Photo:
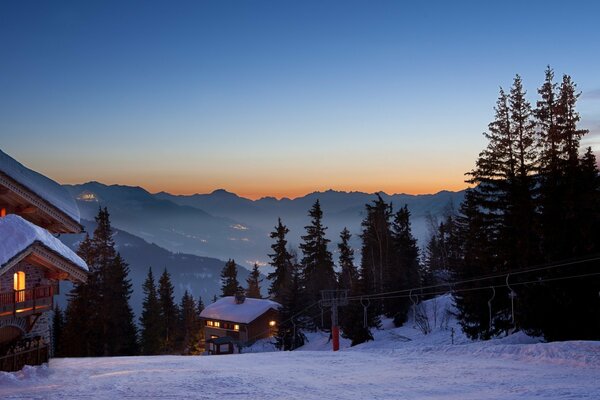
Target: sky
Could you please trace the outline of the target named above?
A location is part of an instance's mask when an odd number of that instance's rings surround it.
[[[552,65],[558,78],[564,73],[571,74],[582,94],[579,104],[583,127],[592,130],[583,143],[600,150],[600,2],[563,2],[541,1],[464,2],[342,1],[8,1],[0,0],[0,148],[26,165],[64,183],[100,182],[141,186],[152,192],[165,191],[180,194],[205,193],[221,187],[252,199],[264,196],[294,197],[322,189],[417,194],[466,188],[464,173],[472,169],[477,155],[486,146],[482,134],[491,120],[499,86],[509,88],[516,73],[522,75],[530,100],[534,102],[547,65]]]

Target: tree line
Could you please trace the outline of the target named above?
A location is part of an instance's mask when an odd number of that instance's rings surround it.
[[[502,275],[498,279],[462,285],[463,290],[491,286],[496,288],[456,292],[455,296],[463,329],[470,337],[484,339],[521,329],[532,335],[543,335],[547,340],[600,339],[600,278],[588,275],[600,271],[600,262],[592,260],[600,250],[600,180],[597,162],[591,148],[581,149],[581,139],[589,132],[580,127],[580,116],[575,106],[580,95],[571,77],[564,74],[560,82],[555,82],[553,70],[548,66],[534,107],[528,102],[521,77],[517,75],[508,94],[501,88],[495,108],[495,117],[484,134],[488,144],[476,160],[475,168],[468,173],[471,185],[458,213],[449,213],[436,228],[424,251],[424,263],[427,271],[445,279],[460,281],[486,275]],[[542,269],[528,274],[515,272],[535,266]],[[583,275],[585,279],[563,279]]]
[[[179,304],[174,299],[174,289],[170,275],[165,269],[156,283],[151,267],[143,286],[144,298],[142,312],[139,319],[139,330],[129,303],[132,290],[128,266],[115,249],[115,245],[108,210],[104,208],[99,210],[96,220],[97,225],[92,237],[87,234],[79,246],[78,255],[85,260],[90,270],[87,283],[76,283],[68,296],[68,304],[65,311],[55,306],[53,321],[54,352],[55,356],[73,357],[92,356],[110,356],[172,354],[199,354],[202,335],[199,316],[204,307],[201,297],[196,299],[186,290]]]

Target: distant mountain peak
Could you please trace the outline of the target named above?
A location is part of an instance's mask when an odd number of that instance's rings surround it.
[[[238,195],[232,192],[230,192],[225,189],[219,188],[221,189],[217,189],[210,193],[211,195],[222,196],[226,196],[239,197]]]

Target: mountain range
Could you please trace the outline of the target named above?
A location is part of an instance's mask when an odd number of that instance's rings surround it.
[[[309,220],[307,213],[316,200],[320,201],[324,214],[324,222],[328,229],[327,234],[333,244],[337,243],[341,230],[346,226],[354,236],[351,243],[355,248],[359,247],[360,224],[364,216],[365,205],[376,198],[375,194],[359,192],[342,192],[330,190],[322,192],[315,192],[295,199],[266,197],[258,200],[251,200],[221,189],[208,194],[176,195],[163,192],[153,194],[140,187],[105,185],[95,181],[83,184],[66,186],[79,205],[82,218],[92,221],[99,207],[108,207],[114,226],[175,253],[184,253],[224,260],[234,258],[238,264],[250,268],[255,261],[262,265],[267,264],[271,242],[269,235],[280,217],[290,230],[288,239],[290,246],[297,248]],[[443,191],[432,195],[380,194],[385,201],[391,202],[396,209],[406,204],[411,212],[411,220],[414,235],[423,245],[428,235],[428,221],[430,217],[437,218],[449,209],[458,207],[464,198],[464,191],[455,192]]]

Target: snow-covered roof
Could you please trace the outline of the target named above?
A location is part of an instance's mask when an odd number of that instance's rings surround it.
[[[64,187],[51,179],[26,167],[2,151],[0,149],[0,171],[31,191],[64,213],[76,222],[80,224],[80,216],[78,207],[75,201]]]
[[[46,230],[35,225],[25,220],[17,215],[11,214],[4,217],[0,218],[0,255],[0,270],[14,258],[33,245],[37,243],[66,259],[84,271],[88,271],[88,267],[86,263],[68,247]]]
[[[279,303],[266,299],[246,298],[243,303],[237,304],[234,296],[226,296],[207,306],[200,314],[201,318],[216,319],[246,324],[250,323],[262,315],[270,309],[278,310],[281,306]]]

